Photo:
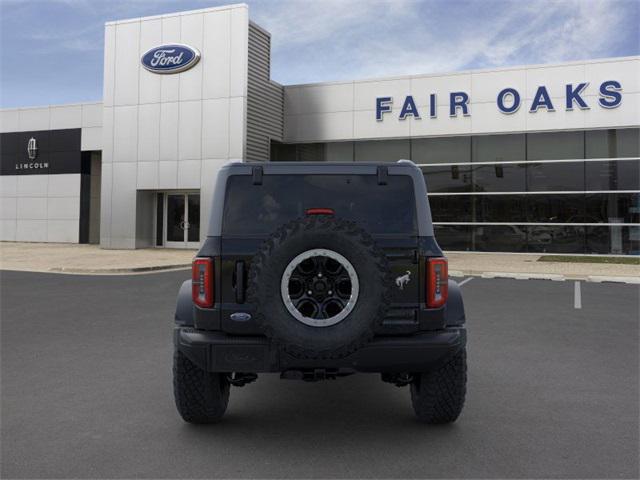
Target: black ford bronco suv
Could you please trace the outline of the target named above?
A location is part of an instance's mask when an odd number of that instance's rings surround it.
[[[466,335],[463,302],[458,284],[448,279],[447,261],[435,240],[424,177],[417,166],[403,159],[396,164],[304,163],[229,164],[220,171],[215,190],[207,237],[193,262],[192,279],[183,283],[178,295],[174,333],[174,391],[177,408],[185,422],[209,424],[220,419],[227,408],[230,386],[242,386],[256,379],[259,372],[279,372],[282,378],[313,381],[334,378],[358,372],[380,372],[382,380],[399,386],[410,386],[413,407],[418,418],[428,423],[454,422],[462,410],[466,388]]]

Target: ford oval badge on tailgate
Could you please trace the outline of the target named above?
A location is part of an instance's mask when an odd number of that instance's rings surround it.
[[[252,317],[251,318],[251,314],[244,312],[235,312],[230,315],[231,320],[241,322],[249,321]]]
[[[177,73],[187,70],[197,64],[200,58],[200,52],[195,48],[181,44],[169,44],[155,47],[147,51],[141,58],[141,62],[144,68],[154,73],[162,74]]]

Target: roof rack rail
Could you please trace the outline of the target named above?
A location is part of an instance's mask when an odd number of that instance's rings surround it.
[[[407,163],[415,166],[416,164],[412,161],[408,159],[400,159],[396,162],[400,164],[405,164]]]

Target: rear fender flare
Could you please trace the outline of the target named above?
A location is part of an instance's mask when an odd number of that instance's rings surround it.
[[[448,280],[448,299],[446,305],[445,315],[446,325],[449,326],[457,326],[464,325],[466,320],[463,301],[460,286],[453,280]]]
[[[175,314],[175,323],[182,326],[194,326],[193,304],[192,297],[192,280],[185,280],[182,284],[179,290]]]

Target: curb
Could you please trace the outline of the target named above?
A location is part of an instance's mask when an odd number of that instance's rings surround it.
[[[136,273],[155,272],[167,270],[173,270],[191,268],[191,263],[188,264],[179,264],[155,266],[125,268],[89,269],[69,267],[55,267],[48,270],[49,272],[58,273],[94,274],[113,274]]]
[[[640,285],[640,277],[626,276],[596,276],[592,275],[576,276],[572,275],[568,276],[560,274],[528,273],[514,272],[468,272],[457,270],[449,270],[449,276],[454,277],[476,277],[488,279],[495,279],[497,278],[523,280],[540,280],[563,281],[584,281],[594,283],[599,283],[608,282],[630,284],[636,284]]]
[[[640,284],[640,277],[620,277],[598,276],[588,276],[587,281],[596,283],[607,282],[613,282],[633,284]]]
[[[454,270],[449,270],[449,276],[454,278],[467,277],[475,277],[487,279],[543,280],[560,281],[582,281],[594,283],[600,283],[607,282],[640,285],[640,277],[628,276],[571,275],[536,273],[514,272],[485,272]],[[175,270],[183,270],[191,267],[191,263],[179,264],[125,268],[90,269],[69,267],[55,267],[48,270],[15,270],[18,271],[26,271],[44,273],[55,273],[78,274],[96,275],[148,273]]]

